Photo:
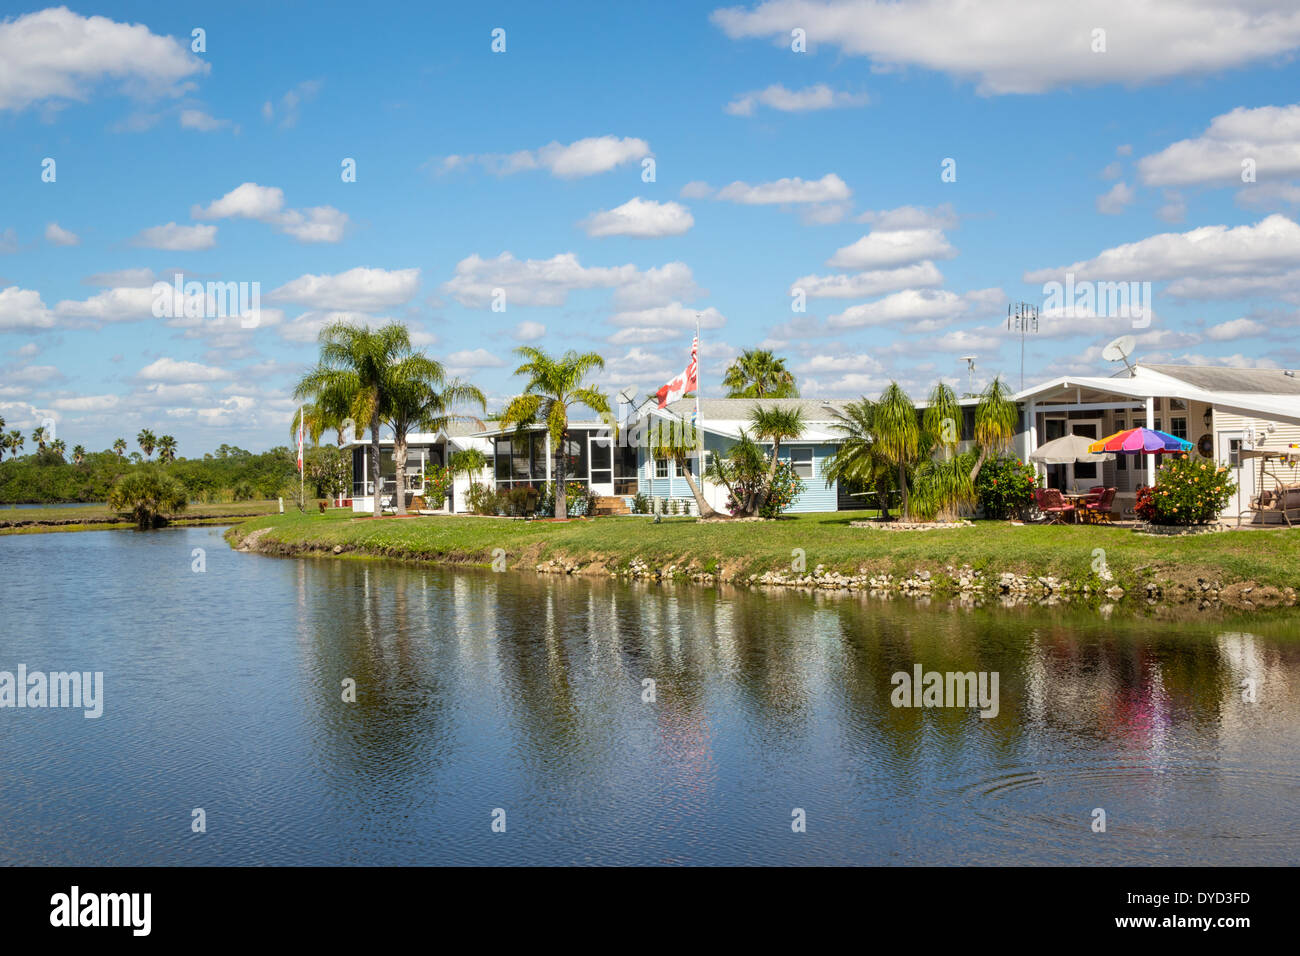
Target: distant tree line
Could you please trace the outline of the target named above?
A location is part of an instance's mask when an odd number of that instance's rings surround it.
[[[214,502],[273,498],[283,493],[284,486],[297,475],[295,450],[281,445],[259,454],[224,443],[216,451],[194,459],[176,457],[176,440],[170,435],[156,436],[146,428],[136,437],[140,450],[126,455],[127,441],[119,437],[108,450],[90,453],[77,444],[69,455],[62,440],[47,441],[44,429],[37,428],[31,437],[32,453],[21,455],[26,438],[16,431],[3,433],[3,450],[9,454],[0,463],[0,504],[107,501],[114,484],[137,468],[161,467],[171,479],[180,485],[189,501]]]

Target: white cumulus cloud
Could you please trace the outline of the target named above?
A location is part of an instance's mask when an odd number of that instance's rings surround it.
[[[267,300],[294,303],[311,309],[368,312],[404,304],[410,301],[418,291],[420,270],[416,268],[401,270],[359,267],[334,275],[306,274],[268,293]]]
[[[762,90],[745,93],[732,100],[726,107],[726,112],[733,115],[752,116],[760,105],[783,112],[800,112],[864,106],[870,101],[866,94],[855,94],[834,90],[825,84],[818,84],[796,90],[790,90],[780,84],[773,84]]]
[[[215,220],[227,218],[245,218],[262,222],[303,242],[337,242],[342,239],[349,219],[346,214],[331,206],[310,207],[300,210],[286,208],[283,190],[250,182],[245,182],[205,207],[195,204],[191,210],[191,217],[200,220]]]
[[[120,23],[103,16],[84,17],[62,6],[27,14],[0,23],[0,110],[20,110],[39,103],[69,101],[86,102],[99,84],[112,84],[116,91],[141,99],[181,95],[193,87],[193,78],[207,73],[211,67],[175,38],[154,34],[145,25]]]
[[[523,171],[542,169],[561,179],[581,178],[606,172],[626,163],[638,161],[651,154],[650,145],[644,139],[606,135],[581,139],[567,145],[554,142],[534,150],[522,150],[511,153],[449,155],[441,161],[441,170],[446,172],[472,165],[479,165],[498,175],[507,175]]]
[[[694,220],[687,208],[676,202],[660,202],[636,197],[612,209],[594,213],[581,223],[590,237],[597,238],[616,236],[625,236],[635,238],[659,238],[684,234],[693,226]]]
[[[974,81],[982,94],[1027,94],[1076,85],[1150,82],[1177,76],[1206,74],[1278,58],[1300,47],[1300,10],[1292,0],[1093,0],[1086,3],[1051,2],[1026,3],[1021,0],[913,0],[769,0],[750,7],[735,6],[715,11],[711,20],[732,39],[765,38],[789,48],[792,28],[805,29],[810,52],[823,44],[836,47],[845,55],[867,57],[878,71],[917,66]],[[1105,52],[1096,52],[1096,29],[1104,30]],[[1015,24],[1015,29],[1002,29],[998,24]]]

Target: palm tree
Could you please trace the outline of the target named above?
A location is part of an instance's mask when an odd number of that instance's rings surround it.
[[[979,450],[974,466],[970,474],[970,480],[973,486],[985,461],[992,455],[999,454],[1010,446],[1014,438],[1020,419],[1018,407],[1011,397],[1011,392],[999,377],[995,377],[983,392],[976,406],[974,416],[974,438]]]
[[[120,459],[124,456],[127,446],[125,439],[119,438],[112,443],[112,449]]]
[[[149,429],[142,429],[137,436],[137,443],[147,458],[151,458],[153,452],[156,446],[157,439]]]
[[[48,435],[44,426],[40,426],[33,430],[32,437],[33,442],[37,445],[38,453],[45,450]]]
[[[131,517],[140,529],[154,528],[166,524],[168,516],[184,510],[187,504],[188,496],[184,485],[164,473],[153,466],[124,474],[109,491],[107,502],[109,508]]]
[[[501,418],[502,426],[514,425],[521,434],[529,425],[545,423],[549,435],[551,448],[555,450],[556,476],[556,517],[561,520],[567,519],[565,484],[566,457],[564,443],[570,407],[582,405],[599,414],[610,415],[611,411],[607,398],[596,388],[581,384],[588,373],[605,367],[603,357],[591,352],[580,354],[570,350],[557,360],[539,349],[523,346],[514,351],[526,360],[513,374],[529,378],[524,392],[510,400]]]
[[[911,400],[896,382],[891,382],[874,406],[873,419],[877,444],[882,455],[897,471],[904,520],[911,520],[907,470],[918,458],[920,447],[920,429],[915,408]]]
[[[785,359],[776,357],[770,350],[746,350],[727,368],[722,384],[728,388],[728,398],[794,398],[799,396],[794,377],[785,367]]]
[[[650,428],[649,445],[652,457],[656,459],[669,458],[676,462],[680,474],[684,476],[695,500],[699,516],[705,518],[717,516],[717,512],[706,500],[691,470],[689,459],[700,452],[698,436],[694,428],[675,423],[660,423]]]
[[[488,465],[488,458],[480,448],[468,448],[453,452],[449,458],[448,465],[453,475],[463,473],[466,477],[470,487],[474,487],[474,477],[485,469]]]
[[[926,408],[922,416],[922,426],[924,433],[921,442],[923,450],[934,449],[942,449],[946,458],[951,458],[955,452],[961,439],[962,410],[955,393],[952,388],[940,381],[930,392]]]
[[[84,461],[86,453],[84,447],[80,444],[74,446],[72,451],[74,464],[79,465]]]
[[[305,403],[299,410],[295,410],[291,420],[290,436],[296,443],[300,415],[304,422],[304,434],[311,445],[317,445],[326,428],[331,426],[325,420],[327,416],[313,403]]]
[[[342,417],[368,423],[370,434],[371,479],[374,487],[373,516],[381,517],[382,478],[379,441],[381,422],[388,413],[390,376],[393,365],[412,351],[408,329],[399,323],[389,323],[375,330],[337,321],[322,329],[319,340],[321,344],[319,364],[302,378],[295,389],[295,398],[312,398],[316,405]]]
[[[458,379],[447,381],[442,364],[418,352],[405,356],[389,370],[387,416],[394,435],[394,460],[398,469],[397,514],[405,514],[404,471],[408,448],[408,436],[413,429],[437,433],[452,424],[469,422],[484,427],[480,418],[454,410],[467,404],[474,403],[485,413],[486,396],[475,386]]]
[[[887,494],[893,481],[893,463],[885,457],[875,437],[874,415],[876,406],[863,396],[859,401],[846,403],[844,411],[834,413],[837,420],[832,427],[843,436],[835,451],[824,463],[824,476],[828,487],[836,481],[874,490],[884,520],[890,519]]]
[[[160,461],[167,463],[174,461],[176,454],[176,439],[172,436],[168,435],[164,435],[157,439],[157,446],[160,457]]]
[[[973,507],[978,499],[968,472],[975,454],[969,453],[949,458],[936,458],[925,461],[917,470],[914,485],[914,509],[919,517],[926,521],[936,518],[951,520],[958,518],[962,509]]]
[[[59,458],[63,459],[66,448],[66,442],[61,439],[57,439],[51,442],[50,448]]]
[[[749,510],[756,511],[766,503],[777,470],[781,443],[798,437],[804,431],[804,423],[801,412],[798,408],[788,409],[777,407],[764,407],[760,405],[755,408],[751,414],[751,422],[755,436],[762,442],[770,442],[773,446],[766,483],[761,491],[761,500],[754,500]]]
[[[25,439],[19,430],[13,429],[8,434],[8,446],[11,451],[12,458],[16,458],[19,452],[25,443]]]

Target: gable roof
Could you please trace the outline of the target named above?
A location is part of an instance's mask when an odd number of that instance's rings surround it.
[[[1070,392],[1094,392],[1098,397],[1087,400],[1103,400],[1108,396],[1122,396],[1136,400],[1144,400],[1149,397],[1173,397],[1202,402],[1229,411],[1300,422],[1300,391],[1289,393],[1276,391],[1275,385],[1293,381],[1276,369],[1277,380],[1257,377],[1253,379],[1257,389],[1261,383],[1274,390],[1270,391],[1247,390],[1236,376],[1240,373],[1271,370],[1224,368],[1215,370],[1229,375],[1229,388],[1206,388],[1165,372],[1162,368],[1172,368],[1179,371],[1201,371],[1202,367],[1137,365],[1132,375],[1126,370],[1108,378],[1063,376],[1025,389],[1014,396],[1016,402],[1068,399]]]
[[[755,409],[761,406],[767,408],[775,407],[785,410],[798,409],[805,421],[822,423],[836,421],[834,412],[841,412],[850,400],[846,399],[732,399],[700,398],[700,416],[707,420],[739,421],[748,423]],[[679,400],[668,404],[665,410],[675,416],[689,419],[695,410],[695,398]],[[646,411],[651,412],[659,410],[652,404]]]
[[[1300,377],[1289,376],[1283,369],[1238,368],[1230,367],[1151,364],[1142,363],[1142,367],[1181,381],[1207,391],[1239,393],[1286,395],[1300,395]],[[1126,371],[1117,374],[1127,375]]]

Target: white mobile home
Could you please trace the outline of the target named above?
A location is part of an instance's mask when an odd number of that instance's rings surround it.
[[[1242,452],[1300,450],[1300,379],[1284,370],[1140,364],[1109,377],[1064,376],[1028,388],[1014,396],[1021,410],[1021,426],[1012,451],[1025,460],[1042,443],[1073,433],[1096,439],[1140,424],[1193,442],[1192,454],[1232,467],[1240,491],[1223,516],[1234,520],[1260,491],[1255,458]],[[682,399],[659,410],[651,399],[629,414],[618,428],[597,420],[572,422],[564,444],[566,479],[586,485],[606,510],[623,511],[634,495],[673,500],[693,512],[693,497],[676,461],[655,458],[645,443],[645,432],[659,424],[689,427],[695,420],[696,400]],[[446,464],[457,449],[478,448],[489,464],[473,481],[493,484],[500,491],[524,485],[540,489],[557,475],[557,457],[545,428],[503,429],[490,425],[483,431],[464,426],[437,435],[412,435],[400,479],[411,510],[463,513],[470,479],[457,474],[451,496],[441,503],[423,499],[427,469]],[[825,462],[840,442],[836,416],[847,403],[845,399],[703,399],[698,403],[705,461],[737,440],[757,405],[799,408],[806,426],[801,437],[782,445],[782,457],[789,459],[806,486],[789,510],[796,512],[829,512],[874,507],[874,500],[860,490],[825,483]],[[1068,490],[1099,485],[1118,488],[1117,509],[1131,511],[1138,487],[1152,483],[1161,456],[1120,456],[1106,463],[1040,466],[1048,486]],[[373,510],[368,441],[353,443],[353,509],[364,513]],[[381,502],[392,505],[399,481],[391,437],[381,441]],[[960,447],[970,447],[976,399],[963,398]],[[715,509],[725,510],[726,490],[704,481],[704,496]],[[1277,483],[1300,485],[1300,468],[1292,464]],[[697,455],[685,462],[694,477],[701,473]],[[1246,520],[1269,521],[1271,516],[1257,514]]]

